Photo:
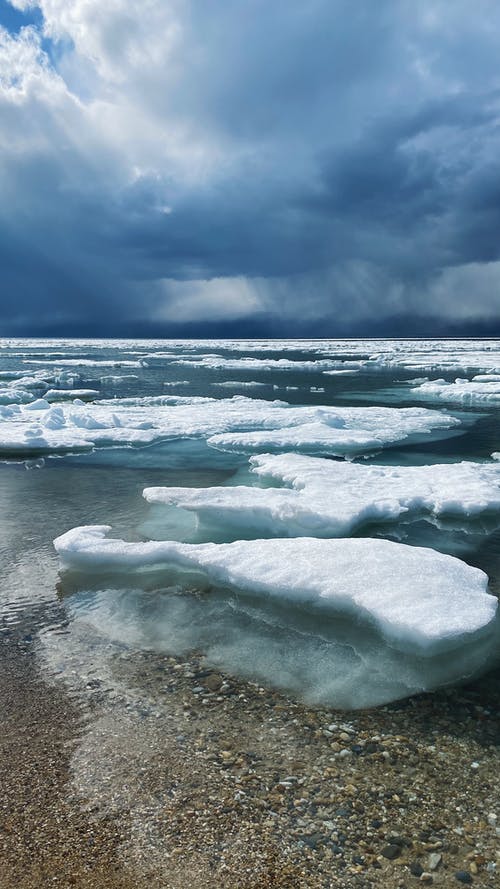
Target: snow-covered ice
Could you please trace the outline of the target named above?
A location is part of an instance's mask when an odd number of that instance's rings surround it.
[[[241,388],[239,387],[256,388],[265,387],[271,384],[255,381],[244,381],[226,380],[228,381],[212,382],[211,385],[213,386],[223,388]]]
[[[165,396],[103,400],[86,405],[62,404],[51,408],[47,401],[38,399],[35,412],[32,404],[15,406],[0,412],[0,453],[22,454],[45,453],[119,445],[142,445],[168,439],[204,437],[216,448],[234,450],[302,449],[307,452],[345,455],[373,450],[418,436],[450,434],[460,426],[460,420],[448,414],[424,408],[329,407],[293,406],[281,401],[268,401],[239,396],[223,399]]]
[[[43,399],[48,402],[55,402],[64,400],[87,399],[94,399],[100,395],[99,391],[94,389],[49,389],[43,394]]]
[[[59,367],[111,367],[115,368],[126,367],[141,367],[141,360],[124,360],[120,359],[114,360],[107,360],[76,358],[67,358],[54,360],[48,359],[24,359],[22,363],[33,365],[54,367],[54,363]]]
[[[273,359],[262,359],[250,357],[234,358],[227,358],[220,356],[210,356],[205,358],[187,359],[178,359],[173,363],[198,367],[202,367],[209,370],[237,370],[266,371],[281,371],[285,372],[304,371],[317,373],[325,370],[337,368],[345,368],[347,364],[338,360],[323,359],[311,360]],[[354,367],[360,367],[356,363]]]
[[[244,485],[202,488],[154,487],[145,489],[143,493],[147,502],[175,506],[194,513],[207,529],[220,526],[238,536],[254,535],[335,537],[349,535],[362,524],[393,520],[414,515],[428,514],[432,517],[459,517],[470,520],[497,511],[500,520],[500,464],[464,462],[413,467],[381,466],[329,460],[292,454],[253,456],[250,461],[252,471],[265,480],[271,479],[287,487],[255,487]]]
[[[322,455],[353,455],[375,451],[398,442],[409,441],[415,442],[445,429],[451,430],[460,425],[460,421],[445,414],[433,416],[415,413],[413,408],[402,408],[384,416],[385,408],[366,407],[364,414],[356,414],[356,408],[338,409],[337,415],[326,408],[308,409],[302,413],[302,422],[276,424],[273,429],[270,423],[263,429],[213,434],[208,440],[209,444],[218,449],[243,453],[296,450],[303,453]]]
[[[276,599],[330,613],[346,613],[369,622],[391,645],[429,655],[454,647],[484,632],[495,619],[498,599],[487,592],[488,578],[483,572],[447,555],[428,549],[369,538],[330,540],[313,538],[252,540],[221,544],[188,544],[171,541],[131,543],[108,537],[110,526],[84,526],[70,530],[55,540],[54,545],[65,569],[94,573],[114,571],[127,573],[171,566],[181,571],[190,569],[204,573],[209,583],[223,585],[259,598]]]
[[[442,402],[466,404],[500,404],[500,375],[480,375],[475,377],[470,381],[465,378],[457,378],[452,383],[443,379],[429,380],[420,383],[409,390],[409,396],[414,399],[431,402]]]

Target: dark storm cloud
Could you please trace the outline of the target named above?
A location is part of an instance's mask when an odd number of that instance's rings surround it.
[[[105,7],[98,2],[40,1],[45,30],[43,38],[33,29],[0,38],[0,238],[2,333],[163,331],[250,333],[354,333],[454,332],[500,324],[500,126],[500,12],[493,2],[447,4],[394,2],[254,2],[217,4],[149,1],[140,8],[131,0]]]

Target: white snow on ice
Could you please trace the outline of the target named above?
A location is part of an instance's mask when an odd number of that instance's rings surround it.
[[[410,397],[419,400],[431,402],[453,402],[467,405],[500,403],[500,375],[481,375],[470,380],[463,378],[458,378],[453,382],[448,382],[443,379],[429,380],[420,383],[409,391]]]
[[[310,360],[270,359],[261,359],[249,357],[235,358],[225,358],[220,356],[198,359],[179,359],[173,362],[179,365],[187,365],[195,367],[201,367],[211,370],[239,370],[264,371],[304,371],[319,372],[329,369],[345,367],[345,363],[335,360],[322,359]]]
[[[431,432],[447,428],[446,420],[453,419],[442,414],[434,426],[431,416],[412,414],[413,408],[396,409],[392,415],[383,416],[384,408],[367,407],[364,414],[355,415],[356,408],[337,409],[319,407],[315,409],[294,408],[301,412],[302,421],[272,425],[266,423],[266,428],[240,432],[218,433],[208,438],[208,444],[220,450],[241,453],[294,450],[308,454],[344,456],[376,451],[391,444],[404,441],[415,441]],[[455,419],[455,423],[451,423],[448,428],[456,427],[461,422]]]
[[[199,488],[161,487],[146,488],[142,494],[148,502],[176,506],[194,513],[207,527],[221,524],[239,535],[252,530],[260,535],[334,537],[348,535],[361,525],[369,522],[395,520],[405,515],[426,513],[432,516],[459,516],[469,519],[500,510],[500,464],[463,462],[412,467],[366,465],[342,461],[334,461],[294,454],[272,455],[267,454],[250,458],[252,472],[262,478],[276,481],[287,487],[254,487],[247,485]]]
[[[192,569],[205,573],[211,583],[224,585],[257,597],[283,600],[330,612],[347,613],[367,620],[392,644],[429,655],[457,646],[463,641],[485,631],[495,618],[498,600],[487,592],[488,578],[483,572],[447,555],[428,549],[369,538],[330,540],[311,538],[255,540],[221,544],[188,544],[171,541],[131,543],[107,537],[110,526],[85,526],[70,530],[56,539],[54,545],[64,568],[91,573],[113,571],[126,573],[171,566],[181,570]]]
[[[345,455],[373,450],[420,435],[451,433],[461,424],[457,418],[444,413],[423,408],[331,407],[292,406],[280,401],[267,401],[238,396],[224,399],[166,396],[104,400],[89,404],[60,404],[52,407],[42,399],[27,405],[11,405],[0,408],[0,453],[44,453],[118,445],[143,445],[162,440],[205,436],[211,445],[221,449],[238,450],[300,449],[312,452]]]

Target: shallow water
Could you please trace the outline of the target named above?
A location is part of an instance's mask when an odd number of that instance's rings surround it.
[[[59,576],[60,566],[52,545],[53,539],[76,525],[111,524],[113,536],[135,541],[147,538],[231,540],[231,533],[196,527],[181,509],[167,518],[142,500],[142,489],[153,486],[202,487],[249,483],[246,454],[220,451],[206,445],[206,436],[160,440],[143,447],[114,446],[54,456],[6,457],[0,465],[0,551],[2,631],[21,621],[36,647],[42,668],[62,672],[70,651],[78,656],[82,671],[92,658],[92,648],[85,649],[85,628],[126,651],[144,648],[175,654],[197,650],[222,669],[278,687],[307,700],[346,706],[376,704],[450,681],[445,661],[426,662],[382,644],[374,629],[337,615],[325,625],[324,617],[241,597],[239,590],[200,590],[161,575],[124,582],[108,577],[78,580]],[[67,387],[68,377],[53,382],[58,370],[79,376],[71,381],[75,389],[98,389],[100,399],[116,399],[118,408],[123,399],[165,395],[225,399],[240,395],[268,402],[279,399],[291,405],[334,406],[387,405],[390,391],[390,407],[415,407],[406,382],[423,376],[423,370],[408,370],[408,364],[423,344],[360,341],[283,344],[257,343],[109,343],[0,341],[0,387],[12,382],[13,373],[38,374],[47,381],[28,391],[41,398],[47,388]],[[488,461],[500,447],[500,406],[441,403],[424,406],[460,418],[460,427],[410,439],[359,457],[365,463],[408,466],[471,460]],[[492,592],[498,594],[500,583],[500,514],[486,520],[438,522],[425,517],[364,525],[355,536],[381,537],[447,552],[487,572]],[[429,379],[467,377],[500,364],[498,342],[465,342],[455,348],[465,369],[426,370]],[[328,375],[313,369],[209,367],[205,355],[234,359],[346,362],[338,369],[347,369],[352,358],[353,374]],[[492,644],[484,664],[477,653],[482,643],[478,640],[464,655],[464,678],[495,662],[498,647]],[[400,366],[361,364],[380,351],[400,356]],[[450,343],[426,344],[428,351],[450,353]]]

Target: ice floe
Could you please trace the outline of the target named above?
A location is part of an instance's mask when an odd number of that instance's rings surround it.
[[[119,445],[142,445],[164,440],[194,437],[207,438],[210,445],[223,450],[242,451],[292,450],[296,448],[306,452],[345,455],[363,453],[402,441],[453,433],[460,425],[460,420],[448,414],[424,408],[332,407],[293,406],[281,401],[268,401],[239,396],[224,399],[166,396],[102,400],[91,404],[62,404],[52,407],[43,399],[0,413],[0,453],[21,454],[45,453]]]
[[[226,381],[216,382],[212,382],[211,385],[216,387],[225,388],[238,388],[243,387],[252,388],[256,388],[268,386],[269,384],[263,382],[253,381],[242,381],[228,380]]]
[[[428,549],[369,538],[324,540],[313,538],[252,540],[221,544],[188,544],[171,541],[131,543],[108,537],[110,526],[84,526],[70,530],[56,539],[54,545],[65,569],[94,573],[143,571],[171,566],[181,571],[190,569],[204,573],[211,584],[223,585],[259,598],[276,599],[330,613],[346,613],[369,622],[390,644],[430,655],[457,646],[467,639],[485,631],[495,618],[498,600],[487,592],[488,578],[483,572],[453,557]]]
[[[479,375],[470,381],[465,378],[458,378],[451,382],[441,379],[424,381],[412,388],[409,393],[410,397],[419,400],[433,402],[453,402],[463,404],[491,404],[500,403],[500,375]]]
[[[325,375],[332,376],[351,375],[358,374],[361,368],[356,366],[348,369],[346,368],[330,370],[324,370],[323,372]]]
[[[99,390],[93,389],[49,389],[43,394],[43,399],[48,402],[52,402],[64,400],[85,399],[93,399],[100,396]]]
[[[47,365],[53,367],[55,363],[59,367],[111,367],[115,368],[126,367],[142,367],[141,360],[129,360],[115,359],[113,360],[101,359],[67,358],[54,360],[48,359],[24,359],[22,363],[33,365],[43,366]]]
[[[298,371],[319,372],[329,369],[345,367],[345,363],[337,360],[322,359],[310,360],[272,359],[262,359],[250,357],[234,358],[227,358],[220,356],[211,356],[204,358],[177,359],[174,363],[213,370],[230,370],[273,371]]]
[[[223,450],[244,453],[294,450],[308,454],[345,456],[371,452],[398,442],[416,442],[447,427],[445,415],[435,417],[435,425],[430,415],[416,414],[412,408],[397,409],[392,415],[383,415],[384,408],[367,407],[364,414],[355,415],[356,408],[335,409],[319,408],[315,410],[295,408],[302,413],[302,422],[276,424],[274,428],[269,424],[263,429],[215,434],[207,439],[210,446]],[[461,423],[455,418],[455,423],[449,423],[448,431]]]
[[[335,537],[349,535],[362,524],[399,519],[403,516],[427,514],[432,517],[456,516],[470,520],[496,511],[500,515],[500,466],[495,463],[479,463],[465,462],[412,467],[366,465],[291,454],[253,456],[250,461],[252,471],[262,478],[279,482],[287,487],[255,487],[244,485],[202,488],[154,487],[145,489],[143,493],[147,502],[174,506],[195,513],[198,520],[208,528],[220,527],[238,536],[254,535]]]

